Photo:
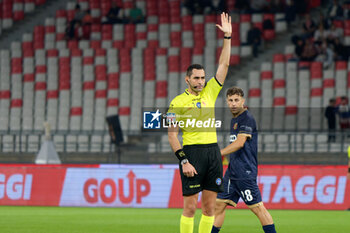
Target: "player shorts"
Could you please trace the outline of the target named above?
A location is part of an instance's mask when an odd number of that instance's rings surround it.
[[[262,203],[261,194],[256,180],[249,179],[245,180],[235,180],[229,179],[226,175],[223,180],[224,190],[224,192],[218,194],[217,199],[230,205],[235,207],[241,197],[242,199],[248,207],[252,208],[261,204]]]
[[[183,196],[187,196],[195,194],[200,192],[203,190],[208,190],[216,192],[223,192],[222,176],[223,172],[222,164],[222,160],[219,148],[216,142],[212,144],[196,145],[185,145],[183,149],[189,161],[194,167],[198,174],[193,177],[188,177],[183,175],[182,168],[182,164],[179,165],[182,185]]]

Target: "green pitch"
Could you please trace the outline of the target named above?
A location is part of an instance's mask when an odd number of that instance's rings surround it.
[[[119,208],[86,208],[42,207],[8,207],[0,206],[0,233],[103,233],[178,233],[179,218],[181,214],[181,209],[141,209]],[[302,211],[280,210],[270,210],[275,221],[277,232],[282,233],[350,233],[350,211]],[[257,218],[248,210],[228,210],[222,233],[259,233],[263,232]],[[195,220],[195,228],[194,233],[197,233],[200,211],[198,209]]]

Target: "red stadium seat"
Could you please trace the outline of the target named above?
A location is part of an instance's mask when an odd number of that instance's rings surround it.
[[[95,98],[106,98],[107,96],[107,91],[105,90],[96,90],[95,94]]]
[[[93,81],[87,81],[83,83],[83,90],[91,90],[95,89],[95,82]]]
[[[286,102],[286,98],[284,97],[275,97],[273,101],[273,105],[274,107],[279,106],[285,106]]]
[[[47,51],[47,57],[57,57],[58,55],[58,50],[56,49],[50,49],[48,50]]]
[[[268,41],[271,40],[275,39],[275,30],[271,29],[267,29],[269,30],[264,30],[263,33],[263,38]]]
[[[35,90],[38,91],[42,90],[46,90],[47,85],[46,82],[36,82],[35,85]]]
[[[261,95],[261,89],[259,88],[251,88],[250,90],[249,88],[249,92],[248,96],[251,97],[260,97]]]
[[[23,102],[22,99],[12,99],[11,102],[11,108],[21,108],[23,106]]]
[[[107,88],[110,89],[119,89],[119,74],[117,73],[110,73],[112,74],[108,74],[108,84]]]
[[[323,81],[323,88],[334,88],[335,86],[335,80],[333,79],[326,79],[324,80]],[[350,84],[348,81],[348,85]]]
[[[285,111],[285,115],[296,115],[298,111],[298,107],[296,106],[286,106]]]
[[[130,107],[120,107],[119,110],[119,115],[124,116],[129,116],[130,114]]]
[[[34,82],[35,81],[35,77],[34,74],[24,74],[23,77],[23,82]]]
[[[118,107],[119,105],[119,99],[117,98],[110,98],[112,99],[108,99],[107,102],[107,106],[110,107],[115,106],[113,107]]]
[[[312,88],[311,91],[311,97],[322,96],[323,94],[323,88]]]
[[[72,107],[70,110],[70,116],[81,116],[83,111],[82,108],[83,107]]]
[[[336,64],[336,70],[346,70],[347,68],[347,63],[344,61],[337,61]]]
[[[240,14],[240,22],[251,22],[251,14]]]
[[[10,99],[11,97],[11,91],[7,90],[0,90],[0,99]]]
[[[274,80],[273,83],[273,88],[285,88],[286,86],[286,81],[283,79],[276,79],[278,80]]]
[[[39,65],[35,67],[35,72],[38,73],[46,73],[47,72],[47,68],[46,65]]]
[[[58,97],[58,90],[48,90],[46,94],[46,98],[49,99],[57,99]]]
[[[262,71],[261,74],[261,80],[272,79],[273,78],[273,74],[272,71]]]
[[[163,98],[167,97],[168,93],[167,92],[168,86],[168,82],[166,81],[158,81],[156,84],[156,98]]]
[[[273,61],[274,63],[279,62],[285,62],[285,59],[284,54],[275,54],[273,58]]]

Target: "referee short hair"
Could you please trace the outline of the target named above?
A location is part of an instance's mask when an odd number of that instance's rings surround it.
[[[229,88],[226,93],[226,97],[234,95],[238,95],[239,96],[244,97],[244,93],[242,89],[238,87],[234,86],[230,88]]]
[[[192,74],[193,69],[197,69],[199,70],[203,69],[204,71],[204,67],[202,65],[198,64],[193,64],[188,67],[186,72],[186,76],[190,77]]]

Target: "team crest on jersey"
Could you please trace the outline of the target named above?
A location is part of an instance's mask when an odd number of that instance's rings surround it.
[[[238,126],[238,123],[235,123],[233,127],[234,130],[236,130]]]
[[[197,102],[196,104],[197,108],[201,108],[201,102]]]
[[[221,185],[222,181],[222,179],[221,178],[217,178],[216,180],[216,184],[219,185]]]

